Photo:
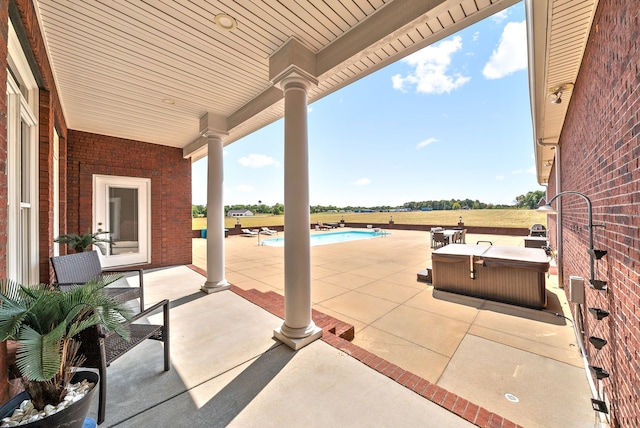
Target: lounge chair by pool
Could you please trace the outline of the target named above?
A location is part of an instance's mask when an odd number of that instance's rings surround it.
[[[269,235],[277,235],[279,231],[270,229],[267,227],[261,227],[261,229],[260,233],[266,234]]]
[[[243,236],[251,236],[258,235],[260,231],[257,229],[251,229],[253,230],[247,229],[241,229],[243,233]]]

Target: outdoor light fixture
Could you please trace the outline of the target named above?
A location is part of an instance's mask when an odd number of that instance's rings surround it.
[[[459,219],[459,223],[462,223],[462,218],[460,215]]]
[[[589,366],[589,369],[594,373],[595,377],[599,380],[604,379],[609,377],[609,373],[607,371],[600,367],[594,366]]]
[[[591,401],[593,410],[607,414],[608,414],[608,410],[605,402],[601,400],[599,400],[592,398]]]
[[[607,254],[607,251],[605,250],[588,249],[587,251],[590,256],[597,260],[599,260]]]
[[[597,320],[601,320],[609,315],[609,312],[604,310],[600,308],[595,308],[591,307],[587,309]]]
[[[551,104],[562,104],[562,95],[564,91],[567,91],[573,88],[573,83],[565,83],[553,88],[549,92],[549,96],[551,99]]]
[[[602,280],[590,279],[589,283],[590,283],[591,288],[602,291],[607,290],[607,285],[606,287],[607,282]]]
[[[236,224],[240,224],[240,220],[239,217],[236,217]]]
[[[232,16],[223,13],[215,15],[214,20],[215,26],[224,31],[231,31],[237,29],[237,22]]]
[[[550,205],[554,200],[561,196],[570,194],[582,197],[587,202],[589,237],[589,247],[587,251],[591,255],[590,260],[590,282],[592,286],[597,289],[606,289],[606,282],[604,281],[595,280],[594,275],[594,261],[597,255],[601,255],[600,257],[605,255],[607,251],[601,250],[594,250],[593,228],[597,226],[604,226],[604,224],[596,225],[593,224],[592,213],[592,205],[590,199],[582,193],[574,191],[563,191],[554,196],[544,205],[538,207],[536,211],[543,211],[548,213],[546,214],[557,214],[557,211]]]
[[[602,349],[607,343],[608,343],[606,339],[601,338],[593,336],[589,336],[589,342],[598,350]]]

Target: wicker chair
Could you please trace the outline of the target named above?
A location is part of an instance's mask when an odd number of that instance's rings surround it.
[[[433,233],[433,240],[434,248],[439,248],[445,246],[449,244],[449,237],[445,236],[443,232],[439,231]]]
[[[118,301],[124,303],[134,299],[140,299],[140,312],[133,317],[128,323],[131,337],[130,341],[126,341],[113,332],[106,332],[96,327],[87,329],[81,333],[79,338],[81,342],[79,353],[85,356],[84,367],[94,368],[98,369],[100,377],[100,384],[98,410],[98,424],[102,423],[105,418],[107,383],[107,373],[106,368],[115,360],[146,339],[158,340],[163,342],[164,354],[164,371],[170,370],[169,321],[169,301],[165,299],[148,308],[144,309],[143,280],[143,269],[113,270],[102,270],[98,255],[94,250],[70,255],[53,257],[51,259],[57,281],[56,285],[62,289],[83,284],[91,279],[106,273],[138,271],[140,287],[107,287],[103,289]],[[161,308],[163,312],[163,324],[159,325],[140,323],[135,322],[151,314]]]

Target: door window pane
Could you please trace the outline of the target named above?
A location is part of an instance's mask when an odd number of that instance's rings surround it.
[[[139,236],[138,189],[127,188],[109,187],[109,230],[111,238],[114,242],[111,249],[111,254],[115,255],[122,254],[139,253]]]

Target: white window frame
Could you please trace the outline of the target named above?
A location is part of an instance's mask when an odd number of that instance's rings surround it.
[[[39,283],[39,232],[38,215],[39,209],[38,136],[38,87],[11,21],[9,21],[8,42],[8,65],[13,73],[7,73],[7,88],[6,92],[7,108],[7,180],[8,186],[7,215],[7,277],[25,284]],[[25,146],[28,157],[25,166],[29,173],[27,189],[21,189],[23,166],[23,146]],[[21,199],[25,190],[27,194],[26,202]],[[26,127],[26,134],[22,128],[23,122]],[[26,224],[27,230],[21,228]]]

